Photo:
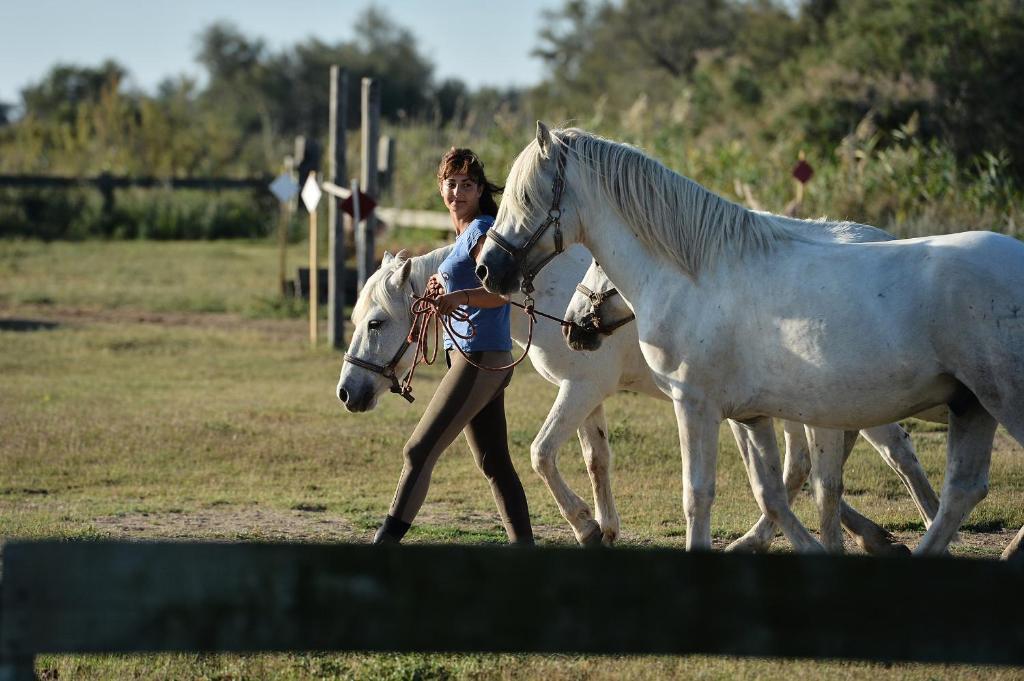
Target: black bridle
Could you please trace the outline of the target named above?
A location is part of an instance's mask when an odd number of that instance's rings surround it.
[[[610,324],[603,324],[599,312],[600,306],[608,299],[616,295],[621,295],[614,287],[603,292],[594,292],[581,283],[577,285],[576,290],[586,296],[591,301],[591,311],[581,319],[578,325],[588,331],[609,335],[622,326],[635,320],[635,314],[631,312],[628,316]]]
[[[561,148],[561,144],[554,144],[557,155],[556,174],[552,184],[553,200],[545,221],[522,247],[516,247],[492,229],[485,234],[513,258],[522,276],[521,291],[527,298],[528,303],[532,301],[531,293],[535,290],[532,281],[544,266],[564,250],[562,234],[560,226],[561,212],[560,204],[565,184],[565,170],[567,154]],[[526,256],[548,229],[553,227],[555,250],[530,270],[526,266]]]

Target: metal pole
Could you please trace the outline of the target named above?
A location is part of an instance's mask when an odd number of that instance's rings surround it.
[[[329,342],[334,349],[345,348],[344,325],[345,282],[346,278],[343,214],[338,208],[338,198],[329,195],[328,201],[329,259],[328,306],[328,326]],[[329,142],[328,165],[328,180],[336,184],[347,175],[346,164],[346,143],[348,71],[332,65],[330,72]]]
[[[362,125],[361,132],[362,161],[361,174],[361,189],[379,203],[378,167],[377,160],[379,138],[381,101],[380,96],[380,82],[371,78],[363,78],[361,96]],[[371,212],[366,218],[363,226],[365,249],[361,263],[360,287],[364,281],[363,275],[368,276],[373,271],[375,263],[375,238],[376,220],[375,213]],[[353,202],[357,201],[358,194],[354,194]],[[357,221],[353,224],[358,225]]]

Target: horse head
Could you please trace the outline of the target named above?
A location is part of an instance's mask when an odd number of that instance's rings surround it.
[[[412,365],[411,345],[406,341],[413,321],[409,298],[414,291],[410,278],[413,262],[402,252],[395,256],[385,254],[380,269],[367,280],[353,309],[352,318],[353,331],[351,341],[342,367],[336,392],[339,399],[350,412],[363,412],[374,408],[381,393],[397,385],[397,379]]]
[[[593,261],[575,291],[567,306],[564,317],[571,325],[563,327],[563,333],[570,348],[575,350],[594,351],[600,348],[604,337],[613,333],[620,327],[633,321],[635,317],[632,310],[601,268],[597,262]]]
[[[477,275],[487,289],[499,293],[508,294],[520,289],[528,295],[533,291],[533,277],[553,258],[564,250],[564,243],[576,243],[579,220],[573,193],[566,183],[566,165],[571,149],[567,142],[553,135],[543,123],[538,121],[536,138],[519,154],[510,171],[494,227],[488,233],[488,238],[477,258]]]

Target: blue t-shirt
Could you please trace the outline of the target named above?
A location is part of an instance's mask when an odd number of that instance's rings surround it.
[[[471,339],[451,338],[445,332],[444,349],[453,349],[453,339],[464,352],[489,351],[510,351],[512,347],[510,331],[510,306],[506,305],[493,308],[481,308],[463,305],[458,307],[469,314],[469,322],[452,321],[453,330],[464,335],[468,335],[471,321],[476,330]],[[447,292],[479,288],[481,284],[475,272],[477,264],[471,255],[473,249],[494,223],[494,217],[483,215],[473,221],[462,234],[457,237],[452,251],[437,269],[443,281]]]

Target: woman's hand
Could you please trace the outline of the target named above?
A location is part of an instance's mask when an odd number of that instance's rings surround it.
[[[469,299],[465,291],[456,291],[454,292],[440,295],[437,299],[437,306],[440,313],[445,315],[449,315],[461,305],[466,304]]]
[[[445,293],[445,288],[440,275],[435,273],[427,281],[425,294],[428,298],[439,297]]]

